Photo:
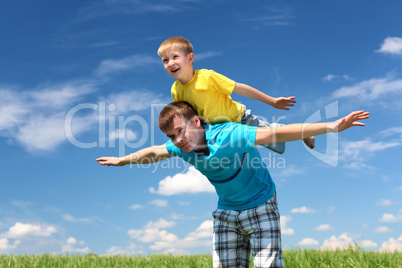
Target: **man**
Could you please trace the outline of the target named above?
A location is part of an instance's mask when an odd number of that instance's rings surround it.
[[[340,132],[352,126],[364,126],[359,120],[369,118],[369,113],[362,111],[354,112],[345,117],[333,122],[310,124],[294,124],[272,128],[265,128],[255,127],[233,123],[226,123],[211,125],[204,125],[197,113],[189,103],[180,101],[171,103],[164,108],[160,114],[158,123],[160,128],[171,140],[161,146],[154,146],[143,149],[121,158],[111,157],[101,157],[96,160],[102,165],[123,166],[129,164],[152,163],[175,156],[181,157],[185,161],[191,164],[209,179],[219,196],[218,207],[213,213],[214,220],[213,249],[213,261],[214,267],[248,267],[249,263],[250,249],[253,254],[254,267],[283,267],[280,226],[280,217],[277,205],[275,185],[255,146],[262,144],[291,141],[332,132]]]

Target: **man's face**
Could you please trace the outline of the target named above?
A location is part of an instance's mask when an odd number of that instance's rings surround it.
[[[164,65],[165,70],[173,77],[179,80],[183,85],[190,81],[193,75],[193,69],[192,65],[194,57],[194,53],[187,54],[180,49],[175,47],[172,47],[167,49],[161,56],[162,61]]]
[[[175,146],[185,152],[190,152],[195,149],[204,148],[206,144],[205,139],[205,134],[200,119],[196,116],[193,117],[193,119],[189,120],[179,117],[181,116],[176,115],[173,120],[173,124],[172,128],[165,133],[171,140]]]

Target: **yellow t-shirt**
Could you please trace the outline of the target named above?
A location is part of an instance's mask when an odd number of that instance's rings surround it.
[[[202,70],[195,70],[194,76],[187,84],[183,85],[178,80],[172,85],[171,92],[174,101],[186,101],[191,104],[205,121],[212,124],[225,122],[229,121],[239,123],[244,113],[243,106],[231,99],[230,95],[233,91],[235,85],[234,81],[212,70],[200,69]]]

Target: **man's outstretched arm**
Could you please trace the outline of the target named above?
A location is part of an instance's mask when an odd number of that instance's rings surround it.
[[[165,143],[164,145],[148,147],[126,156],[118,158],[119,157],[101,157],[95,160],[102,165],[113,166],[123,166],[129,164],[145,164],[154,163],[171,157],[166,148]]]
[[[262,127],[257,128],[256,138],[255,145],[263,144],[283,142],[299,140],[308,137],[320,135],[328,133],[335,133],[343,131],[353,126],[364,126],[365,124],[358,121],[369,118],[369,112],[359,111],[355,111],[344,117],[336,121],[323,123],[315,123],[293,124],[282,126],[276,127],[260,128]]]

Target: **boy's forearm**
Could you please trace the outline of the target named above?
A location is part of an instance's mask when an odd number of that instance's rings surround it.
[[[233,91],[237,94],[253,99],[254,99],[267,104],[273,106],[275,101],[275,98],[268,95],[248,85],[235,82],[235,86]]]

